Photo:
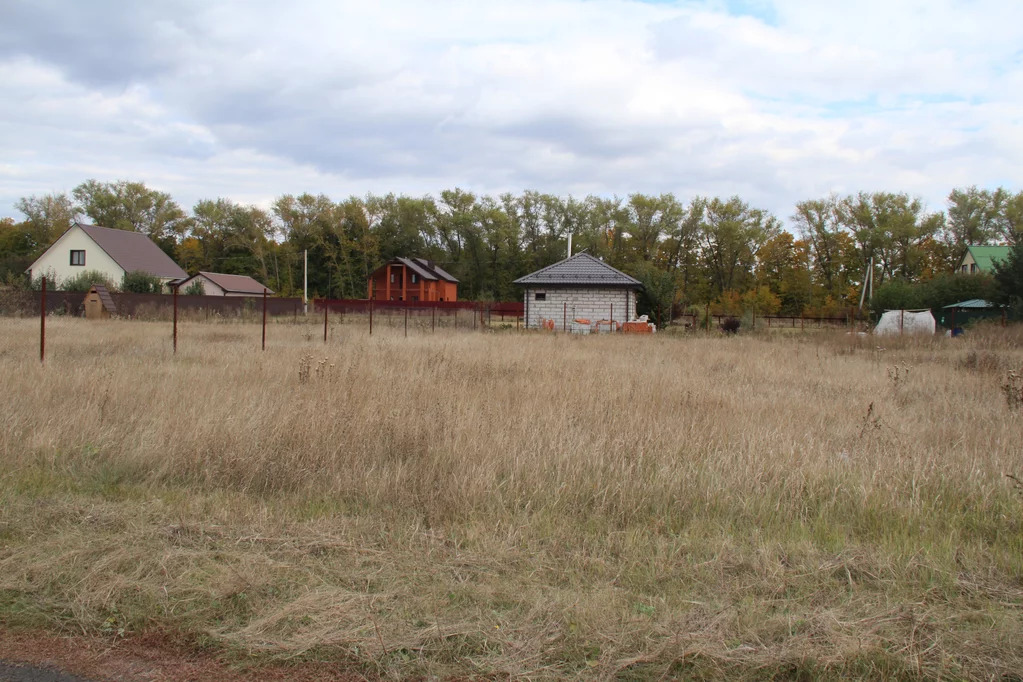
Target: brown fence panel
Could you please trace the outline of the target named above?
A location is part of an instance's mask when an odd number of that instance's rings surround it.
[[[240,317],[250,313],[255,316],[262,313],[262,297],[235,297],[178,295],[179,312],[203,313],[217,315],[221,317]],[[171,318],[173,314],[173,296],[168,294],[111,293],[118,315],[124,317],[150,316]],[[46,297],[46,314],[64,314],[78,316],[84,315],[84,302],[86,294],[78,292],[48,291]],[[301,298],[281,298],[273,297],[267,299],[267,313],[274,316],[295,315],[302,310]],[[39,310],[41,292],[33,292],[25,298],[25,314]]]

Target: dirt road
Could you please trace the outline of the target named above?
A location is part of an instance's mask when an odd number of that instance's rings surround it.
[[[304,663],[300,665],[267,664],[252,666],[226,662],[214,656],[197,653],[169,636],[156,634],[124,639],[57,636],[39,631],[9,630],[0,625],[0,682],[197,682],[211,680],[227,682],[244,682],[289,680],[307,682],[367,680],[366,676],[326,663]]]

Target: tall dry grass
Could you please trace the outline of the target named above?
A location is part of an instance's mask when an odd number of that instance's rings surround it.
[[[0,328],[0,363],[8,406],[1,418],[0,618],[117,636],[164,627],[230,652],[289,658],[327,657],[371,675],[659,676],[986,677],[1023,669],[1023,494],[1009,474],[1023,478],[1023,418],[1000,390],[1007,371],[1023,366],[1018,333],[992,330],[961,340],[866,339],[842,335],[648,338],[414,332],[407,340],[401,327],[336,326],[326,347],[315,326],[272,324],[268,351],[260,353],[258,325],[186,324],[175,357],[167,324],[55,320],[50,323],[47,364],[38,366],[36,321],[7,319]]]

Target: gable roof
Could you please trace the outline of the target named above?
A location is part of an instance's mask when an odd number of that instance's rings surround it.
[[[454,283],[458,283],[459,281],[433,262],[422,258],[416,258],[396,257],[379,268],[373,273],[375,274],[388,265],[392,265],[399,264],[407,267],[424,279],[433,281],[438,280],[443,280]]]
[[[972,245],[967,247],[967,251],[973,258],[978,270],[984,272],[989,272],[993,270],[993,261],[1003,261],[1008,258],[1011,246],[980,246]]]
[[[226,292],[235,293],[248,293],[261,295],[265,289],[268,294],[273,294],[274,292],[249,276],[208,272],[200,271],[196,276],[182,282],[182,284],[195,278],[195,277],[202,276],[208,279]]]
[[[605,286],[635,288],[643,288],[642,283],[587,253],[580,253],[513,281],[517,285],[566,285]]]
[[[81,229],[127,273],[141,271],[157,277],[166,278],[178,278],[187,277],[187,273],[181,268],[145,234],[129,231],[76,223],[75,225]]]

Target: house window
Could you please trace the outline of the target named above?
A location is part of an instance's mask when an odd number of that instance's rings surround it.
[[[545,301],[546,299],[546,293],[544,292],[539,292],[535,294],[535,300],[538,301]]]
[[[70,266],[85,266],[85,250],[70,250]]]
[[[396,274],[392,272],[390,275],[390,282],[392,283],[396,283]]]
[[[418,275],[414,272],[411,276],[411,282],[414,284],[418,282]]]
[[[970,267],[970,271],[971,273],[975,273],[977,269],[976,264],[971,264]]]

